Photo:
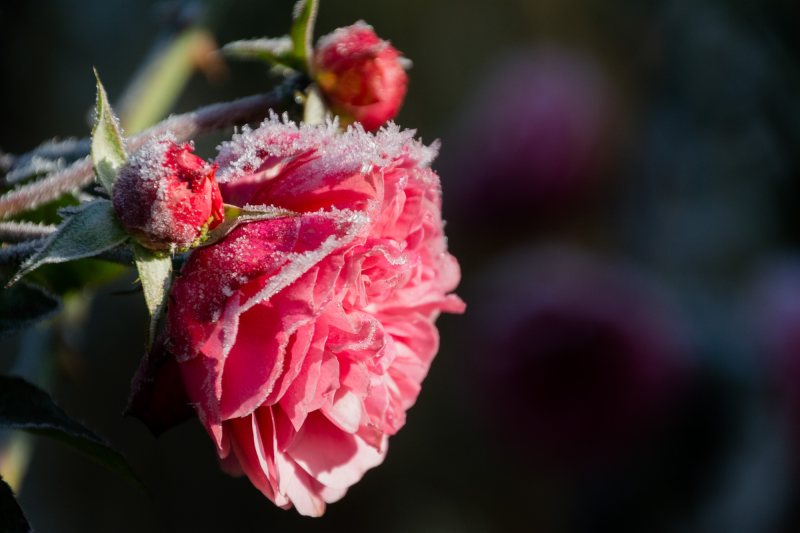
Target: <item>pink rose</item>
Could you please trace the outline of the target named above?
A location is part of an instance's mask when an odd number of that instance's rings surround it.
[[[150,141],[135,153],[121,170],[113,190],[113,204],[118,217],[127,231],[133,235],[142,245],[155,250],[166,250],[189,247],[201,237],[204,232],[217,226],[224,219],[223,202],[214,176],[215,168],[192,153],[192,144],[177,144],[172,135]]]
[[[350,26],[338,29],[320,39],[315,50],[314,59],[316,80],[326,97],[334,112],[342,116],[345,123],[359,121],[367,131],[373,131],[396,116],[404,100],[408,79],[400,52],[389,43],[379,38],[370,26],[362,21]]]
[[[166,349],[175,357],[188,397],[216,445],[224,467],[230,472],[243,472],[266,497],[285,509],[294,505],[301,514],[319,516],[326,504],[338,500],[367,470],[383,462],[388,438],[402,427],[439,345],[434,321],[441,312],[461,312],[465,305],[451,293],[460,279],[458,262],[447,252],[440,213],[441,197],[438,176],[428,167],[437,150],[413,140],[413,133],[392,126],[373,135],[355,127],[342,134],[335,126],[299,126],[273,117],[256,130],[246,130],[221,147],[218,174],[225,200],[238,204],[275,205],[297,214],[239,226],[220,243],[194,251],[172,287],[166,327]]]

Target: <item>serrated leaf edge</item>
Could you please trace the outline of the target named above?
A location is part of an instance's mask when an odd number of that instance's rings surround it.
[[[119,170],[127,159],[127,154],[119,120],[115,114],[109,102],[107,94],[96,69],[94,69],[97,93],[96,97],[95,120],[92,131],[91,146],[91,154],[93,166],[97,179],[110,195]],[[107,158],[98,161],[99,156],[97,146],[101,139],[98,135],[105,137],[104,143],[112,154],[116,157],[116,161],[107,162]],[[110,168],[104,168],[107,163]]]
[[[40,248],[30,256],[21,264],[20,268],[6,284],[4,288],[8,288],[17,283],[21,278],[45,264],[49,264],[65,262],[96,256],[125,242],[130,237],[120,227],[119,238],[109,242],[104,246],[95,249],[88,253],[78,254],[65,261],[39,261],[42,256],[54,242],[63,236],[64,230],[74,218],[87,209],[100,203],[107,203],[109,208],[113,210],[113,208],[108,200],[94,200],[94,201],[83,204],[69,214],[59,227],[57,231],[45,238]]]

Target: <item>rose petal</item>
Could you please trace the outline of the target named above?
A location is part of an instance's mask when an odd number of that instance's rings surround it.
[[[323,416],[317,413],[311,413],[286,452],[290,457],[315,479],[324,485],[335,488],[345,488],[357,482],[367,470],[381,463],[385,454],[376,450],[361,439],[338,428]]]

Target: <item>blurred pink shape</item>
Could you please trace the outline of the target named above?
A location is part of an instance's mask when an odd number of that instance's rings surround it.
[[[447,153],[452,165],[450,192],[465,218],[477,212],[492,215],[522,215],[528,218],[541,212],[555,213],[589,191],[603,174],[609,148],[615,132],[611,130],[612,94],[609,82],[601,67],[587,56],[554,47],[545,47],[507,57],[491,70],[472,98],[459,125],[456,146]],[[525,208],[524,214],[515,212]]]
[[[664,427],[664,419],[683,395],[691,367],[688,334],[666,294],[636,270],[582,253],[560,249],[540,251],[519,252],[504,259],[484,279],[483,298],[474,294],[477,334],[473,356],[484,408],[496,432],[509,443],[539,459],[577,462],[622,454],[659,427]]]

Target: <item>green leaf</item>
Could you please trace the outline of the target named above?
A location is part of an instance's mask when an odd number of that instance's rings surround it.
[[[32,530],[20,506],[16,499],[11,487],[0,477],[0,531],[7,533],[30,533]]]
[[[81,291],[88,288],[101,286],[121,277],[130,271],[126,265],[114,263],[102,259],[86,258],[59,264],[46,264],[26,276],[26,280],[41,286],[46,290],[57,296],[62,296]]]
[[[0,376],[0,428],[23,430],[34,434],[47,436],[58,440],[88,455],[110,469],[144,488],[141,482],[120,453],[111,448],[104,440],[82,424],[69,417],[53,400],[47,392],[20,378],[12,376]]]
[[[226,236],[236,227],[241,224],[251,222],[291,216],[295,216],[296,212],[272,206],[249,206],[241,207],[225,204],[224,207],[224,221],[208,234],[207,239],[199,246],[208,246],[220,241]]]
[[[106,92],[95,69],[97,84],[96,114],[91,143],[91,154],[95,172],[98,179],[103,186],[110,194],[119,171],[127,159],[123,138],[120,130],[119,121],[109,104]]]
[[[23,262],[20,269],[8,283],[7,287],[15,283],[26,274],[45,264],[52,263],[60,263],[94,256],[121,244],[129,237],[117,221],[111,202],[106,200],[96,200],[85,204],[75,210],[71,210],[57,232],[51,235],[40,249]]]
[[[264,61],[274,67],[287,67],[293,69],[303,65],[298,65],[294,59],[294,44],[289,35],[277,38],[264,38],[248,40],[240,40],[229,43],[222,47],[222,52],[228,57],[236,59],[252,59]]]
[[[313,48],[312,47],[313,34],[318,8],[318,0],[299,0],[294,7],[294,20],[290,31],[290,35],[293,45],[293,55],[298,62],[305,67],[306,72],[311,73],[312,69],[311,60]]]
[[[48,317],[57,311],[61,305],[59,300],[39,287],[28,283],[21,283],[5,290],[0,290],[0,337],[12,331],[25,328],[40,320]]]
[[[150,316],[150,323],[148,341],[148,347],[155,337],[159,321],[166,308],[166,300],[172,280],[172,261],[169,255],[160,254],[147,249],[135,243],[134,248],[135,260],[144,295]]]
[[[176,35],[160,40],[151,52],[147,61],[141,68],[118,103],[117,109],[121,123],[128,135],[133,135],[153,125],[167,115],[192,77],[193,73],[211,58],[210,51],[217,47],[209,30],[194,26],[189,26]]]

